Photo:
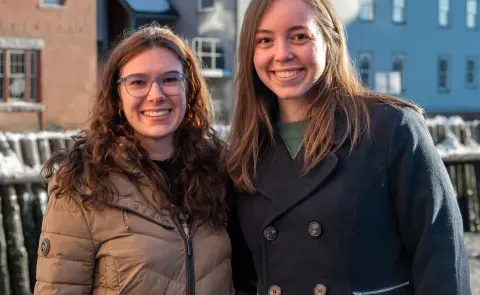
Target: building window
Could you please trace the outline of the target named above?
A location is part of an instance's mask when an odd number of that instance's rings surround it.
[[[476,28],[477,26],[477,0],[466,0],[466,24],[467,28],[472,29]]]
[[[44,9],[59,9],[63,10],[66,2],[66,0],[39,0],[39,8]]]
[[[449,72],[450,70],[449,59],[446,57],[440,57],[438,60],[438,89],[443,91],[451,89],[450,88]]]
[[[11,50],[8,55],[9,57],[9,76],[8,74],[9,84],[8,86],[9,90],[9,96],[10,100],[15,101],[25,101],[26,91],[26,55],[25,51],[15,50]]]
[[[476,58],[468,58],[466,64],[466,85],[471,88],[476,87]]]
[[[225,60],[224,51],[222,47],[219,43],[219,39],[213,38],[194,38],[192,41],[193,48],[201,65],[209,69],[225,69]]]
[[[7,102],[39,102],[38,89],[38,52],[35,50],[3,49],[0,52],[0,101]]]
[[[209,10],[213,9],[214,5],[214,0],[198,0],[198,10],[201,11]]]
[[[393,4],[392,19],[394,23],[396,23],[401,24],[406,23],[405,14],[405,1],[407,0],[393,0]]]
[[[359,65],[360,77],[362,82],[364,86],[371,88],[372,86],[372,54],[370,53],[362,53],[361,55],[360,53]]]
[[[401,92],[405,91],[404,86],[404,67],[405,55],[402,53],[395,53],[394,55],[393,53],[392,64],[392,70],[393,72],[397,72],[399,75],[399,81]]]
[[[365,21],[373,21],[375,16],[374,4],[374,0],[362,0],[362,3],[360,9],[359,15],[359,19]]]
[[[449,26],[450,12],[450,0],[438,0],[438,25],[442,27],[447,27]]]

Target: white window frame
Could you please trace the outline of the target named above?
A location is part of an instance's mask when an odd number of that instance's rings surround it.
[[[405,24],[406,22],[406,1],[408,0],[392,0],[392,19],[393,23],[400,24]]]
[[[451,71],[451,64],[449,56],[443,55],[442,55],[438,57],[437,62],[437,87],[438,91],[442,92],[446,92],[450,91],[451,87],[450,75]],[[440,63],[443,61],[447,62],[446,63],[446,68],[444,72],[440,68]],[[442,77],[444,77],[446,81],[445,83],[446,85],[444,86],[440,85],[440,82]]]
[[[476,88],[477,86],[477,75],[478,69],[477,71],[478,65],[478,58],[476,57],[467,57],[466,62],[466,77],[465,75],[466,81],[465,79],[466,87],[469,88]],[[472,62],[473,62],[473,69],[470,69],[469,67],[469,63]],[[470,82],[469,79],[469,75],[472,75],[473,77],[473,82]]]
[[[401,92],[404,92],[405,90],[404,76],[405,66],[405,62],[406,56],[405,54],[400,52],[395,52],[397,53],[393,53],[392,58],[392,71],[397,72],[399,72],[400,76],[400,86]],[[396,64],[397,60],[401,60],[401,70],[397,70],[396,68]]]
[[[438,11],[437,22],[440,27],[449,27],[450,25],[451,4],[451,0],[438,0]]]
[[[358,66],[360,78],[364,86],[370,89],[373,89],[373,53],[371,52],[363,52],[359,54]],[[369,66],[367,74],[366,72],[367,78],[367,84],[363,78],[364,73],[365,74],[362,67],[364,58],[368,59],[368,64]]]
[[[222,68],[218,68],[216,63],[218,58],[225,58],[224,54],[217,52],[217,48],[223,48],[220,44],[220,39],[214,38],[210,38],[196,37],[192,39],[192,48],[194,49],[198,59],[203,68],[206,65],[208,69],[224,69]],[[210,51],[203,51],[203,43],[210,43]],[[204,60],[205,56],[206,57],[210,58],[212,64],[208,65]]]
[[[476,29],[477,27],[478,4],[478,0],[466,0],[466,27],[469,29]]]
[[[215,4],[215,0],[212,0],[212,5],[210,6],[205,6],[204,1],[205,0],[197,0],[198,5],[197,8],[199,12],[213,11]]]
[[[7,51],[7,73],[8,87],[10,90],[11,84],[10,79],[16,79],[23,80],[25,89],[24,88],[23,99],[16,98],[11,95],[9,90],[7,93],[8,101],[27,101],[27,99],[29,88],[27,85],[28,73],[27,75],[28,67],[27,65],[28,61],[28,51],[24,50],[15,49]],[[15,54],[19,54],[23,55],[23,73],[12,73],[11,71],[14,64],[12,57]]]
[[[361,4],[359,14],[359,19],[363,21],[374,21],[375,19],[375,0],[361,0]]]

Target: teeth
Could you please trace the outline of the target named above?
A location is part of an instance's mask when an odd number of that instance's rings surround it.
[[[276,76],[280,77],[281,78],[288,78],[292,77],[296,75],[300,72],[299,70],[295,70],[293,71],[285,71],[281,72],[279,71],[275,72]]]
[[[144,115],[150,117],[157,117],[165,115],[169,113],[169,110],[164,110],[156,112],[148,111],[144,112]]]

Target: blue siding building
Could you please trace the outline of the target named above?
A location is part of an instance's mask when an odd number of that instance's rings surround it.
[[[350,53],[364,82],[371,88],[381,92],[387,92],[415,102],[430,113],[480,113],[480,22],[477,0],[362,0],[358,17],[346,25],[348,42]]]

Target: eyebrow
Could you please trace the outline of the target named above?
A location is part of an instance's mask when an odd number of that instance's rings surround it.
[[[168,71],[158,75],[155,76],[157,77],[162,76],[166,74],[176,73],[183,74],[183,72],[180,72],[176,70],[170,70],[172,71]],[[125,76],[126,77],[134,75],[145,75],[150,76],[149,74],[145,73],[132,73]]]
[[[300,30],[308,30],[308,27],[303,25],[297,25],[288,29],[288,33],[289,32]],[[260,33],[264,33],[271,34],[273,33],[273,31],[262,29],[256,31],[256,34]]]

